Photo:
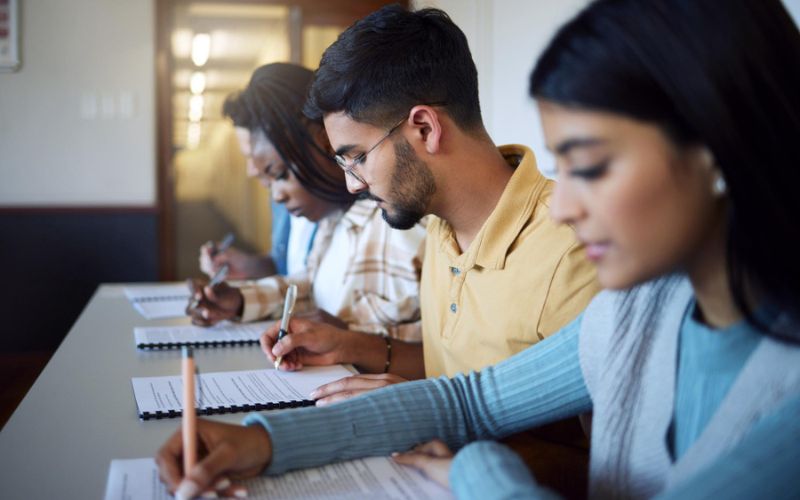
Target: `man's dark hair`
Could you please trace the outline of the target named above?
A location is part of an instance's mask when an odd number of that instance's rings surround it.
[[[324,53],[312,84],[304,112],[310,119],[318,119],[329,113],[343,112],[356,121],[389,128],[407,114],[413,106],[422,104],[441,105],[462,130],[473,130],[482,126],[478,93],[477,71],[464,34],[443,11],[436,9],[408,10],[396,4],[383,8],[354,23]]]

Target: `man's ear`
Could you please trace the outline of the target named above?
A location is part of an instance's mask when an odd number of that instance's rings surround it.
[[[326,131],[323,125],[319,125],[316,123],[310,123],[308,126],[314,140],[321,149],[333,157],[334,151],[331,145]]]
[[[430,154],[437,154],[440,149],[440,144],[442,133],[441,115],[435,108],[425,105],[417,105],[411,109],[408,119],[408,125],[412,128],[414,135],[414,139],[422,143],[426,151]]]

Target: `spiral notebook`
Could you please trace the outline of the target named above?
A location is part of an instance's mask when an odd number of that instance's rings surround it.
[[[224,322],[212,327],[199,327],[191,325],[186,325],[162,327],[134,327],[134,335],[136,348],[150,350],[177,349],[183,346],[202,347],[219,347],[243,345],[257,345],[262,333],[275,323],[271,321],[253,323],[239,324]]]
[[[351,371],[341,365],[320,367],[308,367],[296,372],[287,372],[271,369],[202,373],[196,377],[195,406],[199,415],[206,415],[266,410],[314,405],[314,401],[307,398],[309,393],[321,385],[352,375]],[[182,376],[165,376],[161,377],[136,377],[131,379],[139,418],[143,420],[180,417],[182,407]]]
[[[125,287],[125,294],[135,309],[147,319],[155,319],[181,317],[186,316],[186,309],[190,296],[190,292],[185,284],[159,284],[157,285],[138,285]]]

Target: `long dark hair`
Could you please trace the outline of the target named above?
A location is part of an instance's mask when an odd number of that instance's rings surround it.
[[[728,185],[726,252],[730,290],[739,309],[749,321],[766,334],[799,342],[797,322],[800,317],[800,257],[791,242],[798,240],[800,197],[794,192],[800,184],[800,150],[795,145],[800,124],[800,34],[779,0],[598,0],[560,29],[537,63],[530,80],[530,95],[567,106],[611,112],[659,125],[678,145],[703,144],[711,150]],[[611,355],[628,360],[625,383],[613,388],[613,404],[622,409],[608,427],[620,447],[607,484],[595,485],[608,497],[631,494],[631,473],[622,458],[632,449],[631,430],[638,413],[643,386],[642,374],[662,317],[660,306],[669,301],[678,283],[669,275],[656,282],[644,305],[635,303],[640,286],[620,295]],[[794,327],[779,329],[756,320],[745,290],[753,288],[791,317]]]
[[[745,290],[755,290],[771,305],[788,314],[796,325],[800,317],[800,253],[792,242],[800,241],[800,150],[797,146],[800,120],[800,32],[779,0],[600,0],[591,4],[557,33],[537,63],[530,80],[530,95],[574,107],[614,112],[659,125],[679,144],[704,144],[712,152],[728,186],[727,231],[727,261],[730,290],[739,309],[750,322],[768,334],[800,342],[796,329],[777,331],[756,320]]]
[[[355,200],[355,196],[347,191],[343,172],[335,163],[331,154],[319,146],[310,129],[315,128],[323,134],[324,127],[321,120],[310,120],[301,113],[314,72],[300,66],[284,63],[274,63],[259,67],[253,74],[246,88],[242,91],[227,98],[223,106],[223,114],[231,118],[236,126],[243,127],[254,133],[262,132],[273,145],[288,169],[292,172],[304,188],[318,197],[341,206],[348,206]],[[320,161],[330,162],[321,166]]]

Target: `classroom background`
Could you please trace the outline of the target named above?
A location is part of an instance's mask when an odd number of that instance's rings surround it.
[[[19,11],[13,31],[0,29],[0,38],[16,37],[21,64],[17,69],[0,72],[0,257],[4,282],[0,290],[0,312],[3,322],[0,350],[0,377],[11,382],[0,387],[0,427],[4,424],[100,283],[179,280],[198,275],[197,258],[199,245],[233,230],[240,248],[265,251],[269,248],[269,195],[257,182],[247,180],[231,124],[220,115],[223,98],[245,85],[253,69],[268,62],[289,61],[315,68],[324,49],[353,21],[389,2],[377,0],[121,0],[10,0]],[[527,94],[528,75],[538,54],[559,25],[586,4],[586,0],[411,0],[410,7],[437,7],[446,10],[467,35],[479,74],[480,96],[485,125],[497,144],[520,143],[532,146],[544,171],[553,164],[544,148],[535,107]],[[795,20],[800,20],[800,0],[783,0]]]

